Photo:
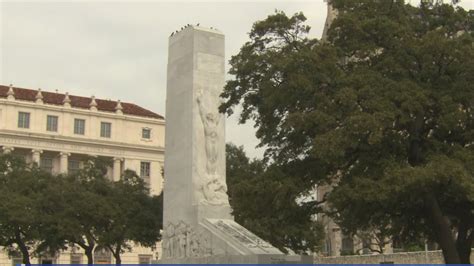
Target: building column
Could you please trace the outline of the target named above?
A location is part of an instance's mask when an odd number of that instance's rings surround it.
[[[3,149],[3,153],[6,154],[10,154],[14,149],[14,147],[8,146],[3,146],[2,149]]]
[[[59,155],[60,159],[60,163],[59,172],[61,174],[67,174],[68,170],[68,158],[70,155],[70,153],[64,152],[60,152]]]
[[[40,156],[43,151],[42,150],[32,149],[32,162],[38,164],[36,165],[40,166]]]
[[[126,170],[131,170],[135,171],[139,176],[140,173],[140,165],[139,163],[137,168],[136,161],[132,159],[124,158],[123,161],[123,165],[124,165],[123,169]]]
[[[113,160],[113,181],[118,181],[120,180],[121,172],[121,163],[123,160],[123,158],[121,158],[115,157]]]

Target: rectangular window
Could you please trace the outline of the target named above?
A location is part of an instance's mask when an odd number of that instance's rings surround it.
[[[70,264],[74,265],[78,265],[82,264],[82,254],[71,254],[70,263]]]
[[[140,169],[140,177],[145,178],[151,177],[150,176],[150,162],[141,162]]]
[[[145,139],[150,139],[151,137],[151,129],[147,128],[143,128],[142,131],[142,138]]]
[[[40,169],[49,173],[52,173],[53,166],[53,162],[52,158],[42,157],[41,156],[40,163]]]
[[[139,264],[151,264],[151,262],[152,256],[150,255],[139,255]]]
[[[150,162],[141,162],[140,167],[140,177],[144,180],[145,184],[145,185],[148,189],[150,186]]]
[[[47,115],[47,125],[46,130],[49,131],[53,132],[57,132],[58,128],[58,116]]]
[[[29,128],[30,126],[30,113],[24,112],[19,112],[18,121],[18,127],[21,128]]]
[[[330,239],[326,239],[324,247],[324,253],[327,257],[328,256],[331,254],[331,241]]]
[[[74,134],[84,135],[85,133],[85,120],[83,119],[74,119]]]
[[[110,138],[111,136],[111,123],[105,122],[101,122],[101,131],[100,136],[106,138]]]
[[[349,236],[344,236],[342,239],[342,243],[341,252],[342,252],[346,255],[352,255],[352,254],[354,250],[354,243],[353,239]]]
[[[80,169],[80,161],[78,160],[69,160],[68,163],[68,173],[75,173],[79,171]]]
[[[40,260],[40,264],[45,265],[50,265],[55,264],[55,259],[49,258],[41,258]]]

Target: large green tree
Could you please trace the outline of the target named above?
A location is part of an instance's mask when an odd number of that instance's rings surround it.
[[[294,251],[300,253],[307,253],[319,250],[324,236],[322,225],[315,220],[312,214],[313,203],[307,203],[299,188],[297,178],[290,178],[284,169],[272,166],[267,167],[263,161],[256,159],[250,160],[245,153],[242,146],[238,147],[233,144],[226,144],[226,159],[228,191],[235,220],[284,252]]]
[[[109,221],[110,213],[109,199],[113,194],[111,183],[106,177],[107,167],[110,163],[99,157],[100,158],[89,158],[86,162],[82,170],[62,177],[62,190],[60,194],[61,199],[58,203],[57,219],[61,220],[60,227],[60,231],[70,245],[78,246],[83,249],[87,259],[87,264],[91,265],[94,261],[94,250],[98,247],[99,235],[103,232]]]
[[[161,238],[160,229],[162,229],[162,196],[150,196],[149,191],[143,179],[138,176],[134,171],[126,170],[122,176],[121,180],[111,184],[113,189],[109,197],[106,199],[108,208],[107,215],[108,220],[102,231],[98,235],[98,244],[110,250],[115,259],[115,265],[121,265],[121,254],[132,249],[131,243],[133,242],[142,246],[154,248],[156,244]]]
[[[231,114],[234,106],[242,102],[241,122],[251,119],[255,121],[261,145],[266,147],[266,157],[292,173],[291,177],[299,180],[298,189],[304,192],[316,185],[331,184],[334,188],[327,198],[337,222],[348,231],[381,226],[390,228],[392,234],[408,239],[423,236],[440,243],[446,263],[468,263],[474,236],[474,82],[473,13],[451,5],[426,1],[417,8],[402,1],[331,0],[340,13],[330,29],[328,41],[322,42],[308,37],[309,27],[304,25],[305,18],[302,13],[289,17],[280,12],[254,24],[250,34],[250,39],[232,59],[230,73],[235,77],[227,83],[222,97],[226,100],[220,110]]]
[[[59,234],[57,225],[59,221],[52,217],[55,210],[55,198],[50,197],[54,190],[57,179],[48,173],[42,171],[35,165],[30,165],[25,162],[24,158],[11,155],[2,155],[0,158],[0,246],[2,246],[12,253],[20,253],[24,264],[30,264],[30,258],[35,255],[38,256],[46,252],[53,253],[63,248],[65,244],[65,239]]]
[[[122,176],[121,180],[113,182],[107,176],[107,169],[110,164],[108,160],[99,157],[89,159],[82,170],[65,177],[64,191],[60,211],[57,215],[61,221],[62,233],[69,242],[84,249],[89,265],[94,263],[94,251],[98,248],[104,248],[110,251],[114,257],[117,265],[121,265],[121,253],[131,249],[131,241],[146,247],[153,247],[161,237],[160,232],[162,225],[162,196],[150,196],[143,180],[134,171],[126,170]]]
[[[2,155],[0,159],[0,245],[13,253],[21,253],[25,264],[30,264],[30,256],[54,255],[59,251],[75,244],[84,250],[88,264],[93,264],[94,252],[98,247],[109,249],[115,258],[117,264],[121,264],[121,253],[131,248],[130,243],[134,242],[143,246],[152,247],[159,241],[162,218],[162,196],[151,197],[143,180],[132,171],[126,171],[120,181],[114,182],[107,177],[109,161],[103,158],[90,158],[86,161],[84,169],[68,175],[55,176],[41,170],[34,164],[29,164],[21,157]]]

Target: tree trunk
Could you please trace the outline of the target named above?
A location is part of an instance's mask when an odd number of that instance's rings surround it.
[[[454,239],[448,220],[443,215],[437,200],[433,195],[428,195],[426,199],[426,207],[429,214],[434,227],[437,240],[442,250],[444,259],[446,264],[459,264],[461,263]]]
[[[460,264],[460,260],[453,235],[447,217],[444,216],[437,200],[433,193],[429,193],[425,198],[425,206],[429,219],[433,226],[435,235],[442,250],[444,259],[446,264]],[[424,111],[418,113],[412,126],[411,131],[412,140],[409,147],[408,160],[409,164],[413,166],[417,166],[422,163],[421,140],[421,133],[423,132],[424,118]]]
[[[75,243],[77,244],[83,249],[85,254],[87,258],[87,263],[88,265],[92,265],[94,260],[93,256],[93,252],[95,244],[91,244],[87,245],[83,242],[79,241]]]
[[[113,253],[115,260],[115,264],[117,265],[121,265],[121,258],[120,253],[115,253],[114,251],[114,255]]]
[[[31,265],[28,248],[23,241],[21,237],[20,230],[19,228],[16,228],[15,237],[16,237],[16,241],[15,241],[22,254],[22,263],[26,265]]]
[[[31,265],[30,259],[29,257],[29,253],[27,247],[21,242],[22,243],[17,243],[20,250],[22,254],[22,263],[26,265]]]
[[[111,251],[113,255],[115,260],[115,264],[117,265],[121,265],[121,257],[120,255],[121,245],[119,244],[118,243],[114,250],[113,246],[108,246],[109,250]]]
[[[87,239],[87,244],[84,242],[79,241],[79,243],[76,243],[79,245],[84,249],[86,257],[88,262],[87,263],[88,265],[92,265],[94,262],[94,254],[93,254],[95,247],[95,240],[91,236],[86,234],[85,238]]]
[[[470,229],[468,225],[469,224],[464,221],[462,221],[459,226],[458,230],[458,234],[456,242],[456,248],[458,252],[460,258],[460,262],[463,264],[470,264],[470,260],[471,248],[473,242],[474,236],[474,229],[469,235],[468,233],[469,229]]]
[[[459,254],[460,262],[462,264],[470,264],[471,247],[470,247],[472,243],[465,243],[465,244],[457,249]]]
[[[88,265],[92,265],[93,263],[93,247],[87,247],[87,248],[83,250],[85,250],[85,254],[87,258],[87,263]]]

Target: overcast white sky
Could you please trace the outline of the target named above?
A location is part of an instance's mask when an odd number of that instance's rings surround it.
[[[169,34],[187,23],[218,28],[226,35],[226,62],[231,58],[248,39],[247,34],[255,21],[264,19],[276,9],[285,11],[288,15],[301,11],[308,17],[307,24],[312,27],[310,35],[320,38],[326,15],[326,6],[323,0],[251,1],[77,1],[48,2],[44,1],[0,1],[0,84],[7,85],[11,83],[16,86],[51,91],[69,92],[71,94],[117,100],[135,103],[165,116],[167,47]],[[236,115],[227,118],[226,133],[227,141],[244,146],[250,157],[261,157],[263,151],[254,148],[258,144],[252,125],[238,125]],[[463,0],[462,4],[465,8],[474,9],[474,0]]]

